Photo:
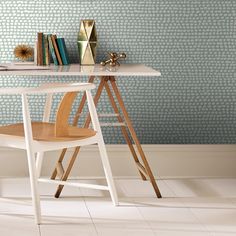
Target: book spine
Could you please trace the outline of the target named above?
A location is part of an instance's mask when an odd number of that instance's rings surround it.
[[[63,65],[63,64],[60,53],[58,49],[57,40],[57,36],[56,35],[52,35],[52,41],[54,49],[58,62],[59,65]]]
[[[46,53],[45,42],[45,38],[43,33],[42,38],[43,36],[42,41],[42,47],[43,61],[43,65],[46,65]]]
[[[51,35],[48,35],[48,39],[49,47],[51,54],[51,55],[53,59],[54,64],[57,65],[58,65],[57,57],[56,56],[53,45]]]
[[[37,65],[37,59],[38,61],[37,57],[38,45],[37,41],[36,40],[34,50],[34,64]]]
[[[37,47],[38,51],[37,49],[37,65],[43,65],[43,33],[41,32],[40,31],[37,35],[37,41],[38,39]]]
[[[64,65],[68,65],[69,63],[69,59],[67,50],[64,38],[58,38],[57,41],[58,46],[62,60],[62,61]]]
[[[48,40],[47,35],[44,35],[44,41],[45,55],[44,54],[45,58],[45,65],[49,65],[50,63],[49,55]]]

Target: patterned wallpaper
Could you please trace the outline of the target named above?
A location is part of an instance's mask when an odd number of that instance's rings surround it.
[[[0,6],[0,62],[14,60],[12,52],[15,45],[21,43],[28,43],[33,45],[38,30],[47,33],[55,33],[59,36],[65,37],[71,60],[76,63],[78,59],[76,40],[80,19],[93,17],[96,21],[99,39],[98,61],[104,58],[105,52],[109,50],[125,51],[128,56],[127,63],[144,63],[162,71],[162,77],[156,78],[120,78],[118,82],[131,117],[141,142],[153,144],[158,143],[236,143],[236,84],[235,80],[236,42],[236,0],[147,0],[143,1],[117,0],[88,0],[84,1],[72,0],[26,0],[2,0]],[[0,87],[19,86],[35,86],[43,82],[54,81],[75,81],[79,78],[33,77],[0,77]],[[1,123],[5,124],[21,120],[19,97],[0,97],[1,115]],[[103,128],[106,143],[122,143],[123,141],[120,131],[116,128]],[[41,119],[44,98],[39,96],[32,99],[32,118]],[[98,110],[108,109],[108,102],[104,96]],[[59,97],[57,97],[53,107],[55,111]],[[87,78],[82,78],[83,82]]]

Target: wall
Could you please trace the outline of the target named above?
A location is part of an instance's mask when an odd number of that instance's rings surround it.
[[[170,143],[178,144],[197,143],[235,143],[236,111],[235,61],[236,45],[235,21],[236,1],[232,0],[148,0],[144,1],[108,0],[99,1],[95,0],[79,1],[75,0],[59,1],[53,0],[29,1],[17,0],[2,0],[0,6],[0,61],[13,60],[13,48],[20,43],[28,43],[33,45],[37,31],[42,31],[46,33],[55,33],[65,38],[69,50],[71,62],[78,62],[76,40],[80,19],[87,18],[92,18],[96,19],[99,40],[98,61],[104,58],[106,51],[110,50],[125,51],[128,56],[127,63],[144,63],[162,71],[162,78],[120,78],[119,83],[129,112],[142,143]],[[20,105],[17,97],[5,97],[0,99],[2,123],[5,124],[21,120]],[[77,78],[7,77],[0,77],[0,86],[35,86],[43,82],[54,81],[75,81]],[[122,143],[123,139],[116,129],[104,128],[106,143]],[[38,100],[33,102],[32,109],[32,115],[34,119],[41,119],[43,99],[38,96]],[[106,107],[108,103],[104,98],[100,107]]]

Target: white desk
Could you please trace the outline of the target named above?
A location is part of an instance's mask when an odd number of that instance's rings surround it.
[[[0,76],[78,76],[76,77],[85,76],[89,76],[88,82],[93,83],[96,77],[99,77],[100,81],[96,94],[94,98],[95,106],[98,103],[101,93],[105,89],[114,112],[114,114],[109,114],[109,117],[116,117],[118,122],[116,125],[120,127],[125,140],[129,147],[139,172],[143,180],[149,179],[158,198],[162,197],[161,195],[148,162],[139,141],[127,112],[116,82],[116,78],[118,77],[136,76],[134,77],[142,76],[146,77],[153,76],[157,77],[161,75],[160,72],[141,64],[122,64],[121,66],[113,68],[113,67],[97,65],[93,66],[82,66],[78,64],[72,64],[68,66],[58,66],[50,65],[47,70],[22,70],[0,71]],[[63,167],[63,162],[67,149],[63,150],[59,158],[51,177],[53,179],[58,177],[63,181],[67,180],[76,158],[81,147],[77,147],[74,152],[66,168]],[[77,125],[85,104],[86,98],[84,93],[74,119],[73,125]],[[55,197],[59,197],[64,186],[59,184]],[[85,122],[84,127],[89,127],[90,121],[90,117],[87,117]],[[133,142],[136,146],[137,152],[133,146]],[[141,157],[142,163],[139,161]]]
[[[91,66],[82,66],[78,64],[73,64],[66,66],[56,66],[52,64],[48,67],[43,67],[49,70],[20,70],[4,71],[0,71],[1,76],[5,75],[22,76],[161,76],[160,72],[153,69],[142,64],[123,64],[118,67],[112,67],[106,66],[104,67],[98,64]],[[19,69],[22,66],[18,65]]]

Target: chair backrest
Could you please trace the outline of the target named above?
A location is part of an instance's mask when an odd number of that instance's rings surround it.
[[[55,125],[55,136],[59,137],[68,135],[69,131],[68,130],[69,125],[68,122],[72,107],[74,101],[77,96],[77,92],[68,92],[63,96],[58,108],[56,116]]]
[[[95,88],[95,85],[91,83],[72,83],[68,84],[62,83],[50,83],[48,84],[44,84],[39,87],[33,88],[4,88],[0,89],[0,95],[9,94],[17,94],[22,95],[23,115],[24,124],[25,130],[27,129],[29,133],[29,138],[32,137],[32,129],[30,120],[30,114],[28,108],[28,103],[27,94],[46,94],[61,93],[65,93],[58,107],[55,124],[55,136],[59,137],[61,136],[65,136],[68,134],[68,130],[69,126],[68,121],[72,107],[74,101],[79,91],[85,91],[87,92]],[[49,111],[47,115],[48,119],[50,114],[50,107],[44,110]],[[46,104],[51,104],[51,102],[46,102]],[[51,97],[53,96],[48,96]],[[52,105],[47,105],[50,106]]]
[[[76,98],[79,91],[81,91],[81,86],[85,88],[82,90],[89,90],[95,87],[94,86],[93,84],[86,83],[72,84],[64,84],[58,83],[60,84],[54,84],[55,87],[62,86],[66,88],[71,87],[71,89],[75,90],[77,91],[72,91],[65,93],[60,102],[58,106],[55,121],[55,126],[54,133],[56,137],[63,137],[69,135],[69,117],[72,110],[72,106]],[[40,87],[43,88],[48,87],[48,84],[45,84]],[[77,85],[79,85],[79,89],[74,89],[73,86],[77,87]]]

